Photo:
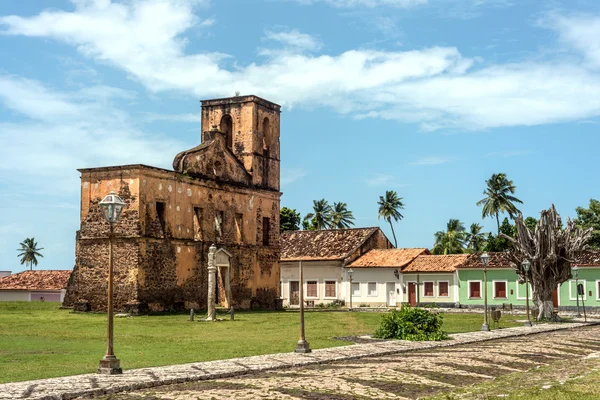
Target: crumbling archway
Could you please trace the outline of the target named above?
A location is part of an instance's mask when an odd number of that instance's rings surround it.
[[[231,116],[232,115],[226,114],[221,118],[220,125],[220,131],[224,133],[226,138],[226,142],[227,146],[231,149],[233,148],[233,120]]]

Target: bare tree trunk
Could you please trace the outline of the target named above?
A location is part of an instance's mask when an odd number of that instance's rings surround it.
[[[553,317],[553,313],[554,307],[552,298],[552,294],[553,288],[549,287],[542,282],[539,282],[539,285],[534,289],[533,298],[535,304],[538,309],[538,313],[537,320],[551,320]]]

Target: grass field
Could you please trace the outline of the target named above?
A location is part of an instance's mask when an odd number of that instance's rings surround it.
[[[292,351],[298,339],[299,327],[297,312],[235,312],[236,320],[210,323],[189,321],[189,316],[182,314],[145,316],[115,319],[115,352],[124,369],[185,363]],[[106,332],[106,314],[81,314],[59,309],[57,303],[0,302],[0,383],[95,372],[99,359],[104,355]],[[350,343],[332,338],[340,336],[348,336],[373,333],[378,324],[382,314],[367,312],[306,312],[306,337],[313,349],[346,345]],[[445,314],[444,319],[444,329],[450,333],[480,330],[483,314]],[[503,327],[520,325],[503,316]]]

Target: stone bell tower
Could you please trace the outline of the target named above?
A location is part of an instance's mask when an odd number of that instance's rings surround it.
[[[211,136],[210,132],[213,127],[224,133],[227,146],[240,161],[251,175],[253,186],[278,191],[280,190],[280,106],[276,104],[253,95],[248,95],[202,101],[202,142],[210,140]]]

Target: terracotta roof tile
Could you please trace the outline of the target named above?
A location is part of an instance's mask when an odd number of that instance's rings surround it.
[[[0,290],[58,290],[65,289],[72,271],[70,270],[38,270],[34,271],[26,271],[0,278]]]
[[[454,272],[456,268],[462,266],[471,255],[465,254],[455,254],[453,255],[421,255],[417,257],[402,270],[403,273],[412,272]]]
[[[574,260],[573,265],[595,267],[600,267],[600,250],[589,250],[583,252],[576,256]]]
[[[356,228],[354,229],[320,230],[321,231],[286,231],[281,234],[281,261],[295,261],[304,260],[308,261],[323,260],[343,260],[368,239],[373,234],[380,228]]]
[[[375,249],[371,250],[353,262],[350,266],[353,268],[367,268],[371,267],[384,268],[403,268],[418,256],[424,254],[430,254],[427,248],[401,248],[399,249]]]
[[[487,265],[487,268],[505,268],[514,269],[514,265],[507,254],[503,252],[489,252],[488,254],[490,258]],[[461,268],[484,268],[481,259],[481,253],[473,253],[475,254],[470,254],[465,264],[459,267]]]

